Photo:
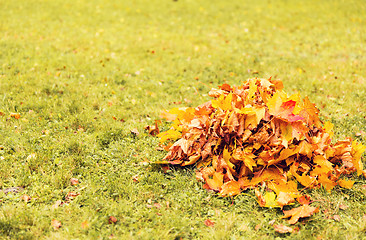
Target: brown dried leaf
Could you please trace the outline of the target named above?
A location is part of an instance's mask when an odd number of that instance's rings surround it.
[[[132,134],[136,136],[138,136],[140,134],[137,128],[134,128],[130,130],[131,134]]]
[[[114,224],[119,220],[117,218],[113,216],[109,216],[108,221],[109,224]]]
[[[28,202],[31,200],[31,197],[25,194],[23,195],[22,195],[21,199],[25,202],[27,203]]]
[[[57,230],[62,226],[61,222],[55,219],[54,218],[51,222],[51,226],[55,229],[53,230]]]
[[[215,222],[209,219],[206,219],[204,222],[205,225],[209,227],[213,227],[215,224]]]
[[[79,180],[76,178],[71,178],[70,181],[71,185],[75,185],[79,184]]]
[[[292,233],[293,231],[294,230],[290,227],[280,224],[276,225],[273,225],[274,228],[276,232],[283,233]]]

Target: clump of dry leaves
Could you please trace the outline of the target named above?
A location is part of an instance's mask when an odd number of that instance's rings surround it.
[[[261,184],[272,190],[264,193],[256,189],[256,194],[260,206],[267,207],[282,207],[298,200],[302,206],[285,212],[285,217],[291,217],[290,224],[296,223],[299,218],[308,216],[319,210],[314,207],[310,207],[298,189],[298,184],[308,188],[317,188],[323,186],[328,192],[337,185],[344,188],[351,188],[354,182],[342,176],[355,172],[366,175],[362,165],[361,156],[365,149],[363,145],[349,138],[335,143],[331,141],[333,134],[332,129],[333,125],[329,122],[323,123],[319,118],[319,110],[306,96],[303,100],[299,93],[288,96],[283,90],[283,85],[281,81],[269,79],[250,79],[241,86],[231,86],[225,83],[217,89],[213,89],[208,93],[213,99],[195,108],[176,108],[164,113],[162,117],[173,122],[169,130],[158,134],[162,145],[168,153],[160,163],[185,166],[195,164],[197,168],[197,179],[204,182],[204,188],[217,192],[222,196],[234,196],[249,188],[255,188]]]

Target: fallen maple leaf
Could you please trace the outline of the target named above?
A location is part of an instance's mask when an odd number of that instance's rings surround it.
[[[206,219],[204,222],[205,225],[209,227],[213,227],[215,224],[215,222],[209,219]]]
[[[290,227],[280,224],[276,225],[273,225],[274,228],[276,232],[283,233],[292,233],[293,231],[294,230]]]
[[[318,208],[309,206],[310,205],[305,205],[295,208],[286,211],[286,210],[283,211],[285,215],[281,218],[286,218],[291,217],[291,219],[289,221],[290,224],[294,224],[300,219],[298,218],[308,217],[315,213],[319,211]]]
[[[55,229],[53,230],[57,230],[62,226],[61,222],[55,219],[54,218],[51,222],[51,226]]]

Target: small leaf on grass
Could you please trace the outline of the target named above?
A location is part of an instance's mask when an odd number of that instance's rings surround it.
[[[81,227],[85,230],[89,228],[89,224],[87,220],[86,220],[81,223]]]
[[[333,218],[335,221],[340,221],[341,219],[342,218],[338,215],[334,215]]]
[[[262,225],[261,224],[257,224],[255,227],[255,230],[258,231],[261,227]]]
[[[10,117],[17,119],[21,118],[20,117],[20,114],[18,113],[10,113]]]
[[[209,227],[213,227],[215,224],[215,222],[209,219],[206,219],[204,222],[205,225]]]
[[[79,180],[76,178],[71,178],[70,181],[71,185],[75,185],[79,184]]]
[[[132,129],[130,130],[131,134],[136,135],[134,136],[138,136],[140,134],[137,128]]]
[[[108,221],[109,224],[115,223],[119,220],[117,218],[113,216],[109,216]]]
[[[281,218],[286,218],[291,217],[291,219],[289,221],[290,224],[294,224],[300,219],[298,218],[308,217],[315,213],[319,211],[318,208],[309,206],[310,205],[304,205],[299,207],[291,209],[292,210],[283,211],[285,215]]]
[[[293,231],[294,230],[290,227],[280,224],[276,225],[273,226],[276,232],[283,233],[292,233]]]
[[[339,209],[344,210],[345,210],[349,207],[348,206],[344,204],[340,204],[339,207]]]
[[[25,201],[23,202],[27,202],[26,203],[30,201],[31,199],[31,197],[25,194],[23,195],[22,195],[21,199]]]
[[[51,208],[55,209],[59,207],[61,204],[62,206],[62,201],[61,200],[57,200],[54,205],[53,204]]]
[[[57,230],[62,226],[61,222],[55,219],[54,218],[51,222],[51,226],[55,229],[53,230]]]

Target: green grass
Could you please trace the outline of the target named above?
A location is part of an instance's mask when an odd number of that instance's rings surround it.
[[[366,239],[366,225],[363,217],[366,212],[366,181],[363,177],[350,176],[356,182],[352,190],[335,189],[329,194],[322,189],[308,192],[321,212],[296,224],[299,230],[296,234],[277,234],[269,223],[273,218],[277,224],[287,224],[280,210],[259,208],[253,193],[249,191],[232,199],[219,197],[204,190],[195,179],[194,169],[173,169],[165,173],[158,167],[141,163],[161,159],[165,154],[156,150],[158,140],[148,135],[142,128],[147,124],[153,124],[162,110],[178,106],[196,106],[208,100],[207,91],[225,82],[238,85],[244,80],[255,77],[274,77],[282,80],[288,93],[301,92],[302,96],[307,95],[321,110],[322,118],[335,123],[335,140],[350,136],[366,144],[366,135],[356,136],[356,132],[366,131],[366,22],[364,1],[228,1],[203,1],[183,0],[173,1],[31,0],[8,1],[0,0],[0,112],[5,113],[0,118],[0,189],[23,187],[22,192],[6,194],[0,191],[0,236],[4,239],[129,239],[271,239],[279,238],[298,239]],[[69,191],[81,194],[68,203],[65,197]],[[62,227],[55,231],[51,225],[52,218],[61,221]],[[212,228],[203,225],[205,219],[212,219],[217,224]],[[115,216],[119,221],[115,224],[108,224],[108,216]],[[20,199],[24,193],[32,197],[28,204]],[[9,118],[11,112],[21,113],[21,119]],[[71,186],[70,181],[72,177],[79,179],[80,185]],[[52,207],[57,200],[67,202],[58,208]],[[135,137],[129,131],[136,127],[141,134]],[[340,203],[349,206],[346,210],[339,209]],[[340,215],[340,222],[328,217]],[[139,182],[133,182],[132,176],[138,176]],[[81,227],[86,220],[88,228]]]

